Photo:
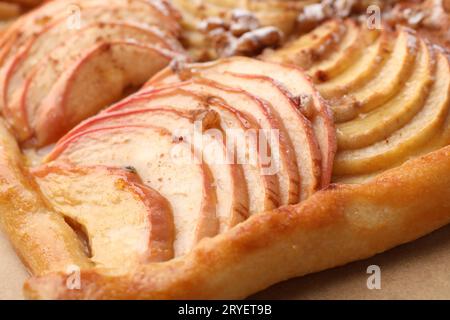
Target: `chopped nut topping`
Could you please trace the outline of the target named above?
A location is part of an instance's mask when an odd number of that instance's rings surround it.
[[[261,52],[264,48],[269,47],[274,47],[280,44],[283,36],[281,32],[277,28],[273,27],[264,27],[251,31],[247,32],[237,39],[234,51],[235,54],[242,54],[246,55],[257,54]]]
[[[222,19],[218,17],[211,17],[204,20],[199,24],[199,29],[205,32],[210,32],[217,29],[221,29],[224,30],[229,28],[228,24]]]
[[[231,22],[230,31],[234,36],[238,37],[248,32],[256,29],[260,27],[260,23],[256,16],[252,13],[246,10],[239,9],[235,9],[231,15]]]
[[[207,33],[208,38],[211,42],[218,56],[223,57],[235,55],[246,55],[250,56],[259,54],[265,48],[278,46],[282,42],[283,35],[281,31],[274,27],[261,27],[260,22],[254,14],[246,10],[240,9],[236,9],[231,12],[229,23],[221,18],[209,18],[203,21],[199,26],[202,31]]]

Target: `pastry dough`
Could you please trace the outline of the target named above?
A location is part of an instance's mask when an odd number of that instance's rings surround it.
[[[144,2],[156,5],[149,9],[139,0],[133,0],[133,6],[150,10],[154,15],[140,17],[150,24],[156,19],[166,22],[162,27],[171,40],[158,36],[157,30],[134,32],[122,25],[88,29],[83,43],[91,49],[96,35],[104,38],[133,36],[136,41],[156,40],[156,51],[170,51],[169,57],[183,57],[158,73],[140,90],[94,115],[100,109],[91,105],[89,113],[77,114],[84,81],[80,81],[66,114],[61,103],[42,104],[38,98],[29,100],[38,109],[28,109],[30,117],[50,121],[27,122],[22,108],[13,108],[16,94],[2,109],[5,120],[0,119],[0,224],[32,276],[24,285],[24,294],[31,299],[241,299],[284,280],[363,259],[418,238],[450,222],[450,66],[447,53],[406,27],[370,31],[354,19],[326,21],[308,34],[295,36],[280,50],[267,50],[258,58],[231,57],[207,63],[186,63],[183,49],[177,44],[177,13],[163,0]],[[37,35],[17,32],[26,26],[40,29],[32,18],[50,8],[58,13],[65,1],[59,0],[25,17],[5,35],[0,58],[7,62],[19,47]],[[128,48],[119,46],[112,56],[93,63],[82,79],[91,80],[118,63],[138,73],[142,55],[132,59],[120,59]],[[45,145],[65,134],[42,160],[32,161],[22,153],[23,145]],[[58,78],[65,91],[68,78],[46,68],[35,80],[34,92]],[[232,19],[246,18],[243,35],[261,31],[251,15],[227,11]],[[121,11],[106,13],[107,17],[130,19],[140,15],[118,0],[114,1]],[[260,20],[271,7],[285,10],[287,5],[274,0],[254,8]],[[208,1],[207,17],[214,15],[214,8],[227,8],[237,1]],[[152,71],[138,77],[140,83],[168,63],[146,60]],[[4,72],[0,84],[21,92],[23,79],[17,76],[10,85]],[[368,160],[353,157],[344,171],[341,159],[347,154],[360,152],[363,147]],[[262,36],[252,54],[275,43]],[[56,89],[46,101],[59,102],[65,95]],[[102,4],[100,0],[78,0],[88,9]],[[239,34],[238,26],[227,25],[227,32]],[[228,144],[236,136],[245,143],[236,146]],[[423,97],[411,95],[410,86],[423,93]],[[22,119],[30,130],[21,132]],[[87,94],[86,103],[99,100]],[[44,56],[49,52],[36,50],[33,54]],[[177,6],[187,6],[186,2],[175,0]],[[13,70],[7,63],[1,70]],[[77,115],[67,124],[71,112]],[[305,3],[292,6],[300,10]],[[351,185],[340,181],[359,181]]]

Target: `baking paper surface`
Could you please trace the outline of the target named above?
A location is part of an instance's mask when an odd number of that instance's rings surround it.
[[[450,225],[423,238],[396,248],[367,260],[357,262],[341,267],[281,283],[251,297],[251,299],[450,299]],[[0,254],[1,258],[0,273],[0,299],[22,299],[22,285],[27,276],[27,273],[4,236],[0,233]],[[381,276],[381,289],[368,290],[367,280],[372,274],[367,274],[367,268],[372,265],[380,266]]]

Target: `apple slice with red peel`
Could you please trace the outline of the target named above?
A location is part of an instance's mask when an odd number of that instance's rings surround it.
[[[99,267],[126,270],[141,263],[166,261],[174,257],[173,243],[175,238],[173,218],[170,205],[159,193],[142,184],[139,178],[135,173],[122,169],[99,166],[91,167],[76,167],[64,165],[44,166],[32,170],[32,172],[43,194],[53,208],[67,219],[84,231],[88,239],[92,261]]]
[[[22,45],[17,44],[16,49],[8,54],[5,59],[14,57],[16,55],[24,55],[31,56],[32,60],[31,65],[37,63],[43,55],[51,52],[51,48],[62,43],[67,43],[67,38],[77,34],[81,31],[95,24],[109,24],[114,23],[129,24],[154,31],[159,33],[161,37],[165,37],[168,45],[173,46],[173,50],[179,50],[181,47],[174,42],[175,36],[167,33],[161,25],[159,20],[146,12],[132,7],[122,6],[115,6],[105,9],[104,5],[103,6],[89,7],[83,10],[83,15],[82,24],[78,27],[70,29],[67,25],[67,17],[60,18],[52,23],[48,23],[31,37],[30,35]],[[158,43],[162,44],[164,41],[159,40]]]
[[[179,20],[179,15],[173,10],[169,10],[167,3],[162,5],[161,1],[133,0],[111,0],[106,3],[102,0],[85,0],[81,2],[67,1],[59,1],[49,2],[22,17],[9,28],[8,32],[3,38],[2,45],[0,51],[0,62],[3,64],[8,57],[17,53],[17,50],[27,42],[36,38],[46,29],[55,24],[61,23],[66,27],[64,31],[60,33],[64,35],[68,31],[71,21],[80,15],[83,17],[79,21],[82,27],[86,22],[88,24],[94,21],[129,21],[145,25],[156,25],[160,29],[168,32],[172,36],[177,37],[180,31]],[[104,17],[101,20],[99,16],[92,16],[91,11],[96,11]]]
[[[24,82],[46,80],[45,84],[41,84],[39,92],[41,99],[48,92],[61,73],[78,60],[85,50],[101,42],[120,41],[134,41],[141,44],[151,44],[169,50],[175,46],[170,46],[164,39],[162,34],[148,28],[122,23],[102,23],[91,25],[81,30],[58,47],[54,48],[57,43],[49,43],[52,39],[40,40],[48,45],[44,49],[42,42],[39,48],[32,48],[17,56],[12,62],[3,81],[4,102],[3,109],[9,121],[14,127],[19,140],[24,141],[32,135],[32,130],[29,125],[28,120],[33,123],[35,111],[40,101],[29,103],[23,99],[25,88]],[[31,72],[37,76],[27,80]],[[52,51],[44,57],[45,52]],[[178,52],[183,52],[178,47]]]
[[[394,166],[406,160],[410,157],[414,155],[420,154],[422,149],[427,149],[426,143],[442,132],[442,127],[449,112],[450,102],[450,67],[448,59],[445,54],[438,52],[436,73],[434,76],[435,80],[430,90],[422,108],[409,123],[394,133],[384,140],[364,148],[359,149],[342,151],[337,155],[335,165],[335,174],[339,176],[361,174],[376,171]]]
[[[84,122],[83,126],[76,129],[77,135],[85,131],[113,126],[138,125],[155,125],[163,127],[174,135],[181,134],[186,142],[193,143],[195,147],[201,154],[202,158],[210,169],[216,186],[217,202],[217,215],[220,221],[220,230],[224,231],[247,219],[249,206],[247,186],[241,166],[230,159],[231,154],[225,144],[225,137],[216,122],[220,121],[216,112],[207,110],[179,111],[170,106],[157,108],[144,108],[100,114]]]
[[[283,87],[268,77],[256,75],[246,75],[226,72],[224,73],[208,73],[203,77],[231,87],[242,89],[259,98],[270,103],[272,113],[279,121],[288,134],[293,149],[295,153],[301,184],[300,200],[305,200],[318,190],[321,185],[321,158],[320,149],[316,140],[314,134],[311,124],[300,111]]]
[[[150,92],[146,92],[142,95],[138,90],[138,92],[125,98],[102,111],[101,113],[107,113],[138,108],[141,106],[146,107],[153,106],[170,105],[180,109],[192,110],[208,108],[208,100],[194,93],[182,88],[187,83],[183,83],[180,88],[176,85],[165,88],[153,90]],[[181,107],[186,104],[185,108]]]
[[[276,175],[271,175],[265,174],[264,164],[266,163],[259,153],[259,144],[251,139],[246,139],[245,135],[249,132],[260,132],[261,128],[255,119],[248,114],[243,113],[227,105],[222,101],[197,95],[189,90],[189,84],[184,84],[179,87],[175,86],[171,88],[162,89],[153,91],[142,96],[136,95],[127,98],[105,110],[100,114],[106,114],[114,112],[125,111],[147,108],[158,108],[161,106],[170,106],[176,109],[188,111],[203,110],[213,110],[219,114],[221,121],[220,125],[226,132],[234,132],[237,136],[232,138],[240,141],[247,140],[247,145],[241,149],[239,144],[235,150],[236,162],[241,165],[244,173],[246,183],[249,193],[249,210],[250,214],[255,214],[271,210],[278,207],[280,202],[278,181]],[[91,120],[86,120],[72,130],[57,143],[62,144],[66,140],[85,129],[90,124]]]
[[[176,235],[174,244],[175,256],[183,255],[190,251],[197,242],[204,238],[216,235],[219,230],[219,222],[216,212],[217,200],[213,178],[207,165],[200,160],[187,142],[174,138],[170,132],[163,128],[154,126],[136,126],[124,126],[100,128],[85,131],[71,138],[55,148],[49,157],[56,164],[67,163],[79,166],[91,166],[102,165],[120,168],[127,167],[134,168],[141,179],[143,184],[154,189],[167,199],[172,206]]]
[[[94,114],[107,105],[119,99],[124,93],[125,89],[131,86],[138,86],[143,83],[148,76],[155,73],[169,63],[173,57],[170,53],[154,47],[125,42],[113,42],[96,46],[69,69],[64,72],[43,99],[43,86],[47,86],[48,82],[39,75],[35,75],[36,81],[27,84],[25,103],[38,103],[37,107],[29,107],[36,112],[31,125],[35,130],[35,141],[30,142],[36,146],[43,146],[53,142],[82,120]]]
[[[145,86],[149,88],[161,86],[165,84],[175,83],[181,80],[195,76],[207,76],[208,73],[218,73],[231,72],[239,74],[256,75],[265,75],[269,76],[284,87],[290,95],[291,99],[300,100],[305,116],[312,122],[315,135],[320,147],[322,159],[322,179],[321,183],[322,187],[326,187],[330,183],[333,167],[333,162],[336,151],[336,141],[334,123],[333,118],[328,106],[315,89],[310,81],[299,68],[242,57],[233,57],[208,63],[198,64],[187,64],[177,69],[171,68],[166,68],[153,77]]]
[[[195,78],[192,82],[188,82],[183,88],[206,98],[212,97],[216,97],[224,101],[226,104],[243,113],[253,116],[265,132],[263,132],[270,146],[272,154],[269,158],[270,166],[266,171],[269,174],[277,174],[279,183],[281,203],[282,205],[299,203],[300,189],[300,178],[294,150],[290,141],[287,133],[283,125],[274,115],[270,104],[241,89],[225,86],[217,82],[205,79]],[[138,94],[145,95],[145,91]]]
[[[337,133],[339,149],[342,150],[363,148],[385,139],[390,135],[408,123],[421,109],[430,89],[433,79],[434,69],[436,64],[434,50],[430,50],[424,41],[420,40],[420,49],[414,66],[414,70],[411,76],[405,83],[401,90],[389,101],[369,113],[363,114],[351,121],[342,123],[337,125]]]

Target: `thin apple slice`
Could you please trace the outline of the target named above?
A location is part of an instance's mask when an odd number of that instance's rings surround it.
[[[99,128],[82,132],[68,140],[53,150],[48,159],[56,163],[68,163],[80,166],[89,166],[102,165],[120,168],[128,167],[135,169],[145,185],[154,189],[169,201],[172,207],[176,232],[174,247],[176,257],[189,252],[195,244],[203,238],[216,235],[219,230],[219,223],[216,213],[216,196],[210,169],[196,155],[189,144],[179,139],[174,139],[170,132],[158,126],[129,126]]]
[[[0,51],[0,62],[3,64],[6,58],[17,53],[18,49],[27,42],[37,37],[46,29],[56,23],[62,22],[65,26],[69,26],[70,22],[81,16],[81,25],[95,21],[101,21],[98,18],[90,19],[90,10],[103,11],[103,16],[115,16],[116,20],[125,20],[154,25],[158,25],[160,29],[165,30],[174,36],[178,36],[181,28],[178,24],[179,16],[172,11],[165,10],[164,7],[168,8],[166,3],[162,4],[160,0],[112,0],[106,3],[102,0],[84,0],[82,1],[60,1],[48,2],[37,9],[22,17],[10,28],[8,33],[2,40],[3,45]],[[110,19],[107,21],[114,21]]]
[[[272,114],[279,120],[288,134],[293,149],[295,153],[301,184],[300,201],[307,199],[321,187],[321,157],[319,145],[315,138],[311,123],[306,118],[299,110],[283,87],[268,77],[255,75],[247,75],[225,72],[227,73],[209,73],[204,76],[206,78],[231,87],[242,89],[259,98],[270,103]]]
[[[77,33],[81,29],[93,23],[108,22],[118,22],[139,24],[142,27],[152,27],[155,29],[164,30],[164,26],[158,16],[152,15],[152,11],[147,9],[142,9],[142,3],[136,7],[136,0],[132,2],[119,0],[121,1],[111,1],[108,7],[105,9],[105,3],[96,1],[84,1],[82,8],[82,18],[80,21],[80,25],[72,28],[68,25],[67,14],[67,8],[61,11],[61,16],[57,18],[54,17],[45,19],[33,33],[28,30],[22,30],[21,35],[24,41],[15,40],[14,47],[8,54],[3,57],[3,60],[18,54],[23,60],[24,56],[32,56],[31,65],[37,63],[43,55],[51,51],[51,48],[65,40],[71,34]],[[167,39],[172,37],[166,34]],[[143,5],[148,7],[148,3]],[[28,21],[25,19],[24,24]]]
[[[337,125],[337,129],[338,145],[340,150],[356,149],[365,147],[387,138],[395,131],[399,129],[410,121],[422,107],[432,83],[435,65],[434,51],[429,49],[423,40],[420,40],[420,49],[414,66],[414,70],[411,76],[406,82],[400,91],[390,100],[378,108],[351,121],[343,123]]]
[[[215,112],[202,109],[190,111],[179,111],[171,106],[151,108],[142,108],[101,114],[86,121],[74,131],[80,135],[84,131],[113,126],[138,125],[153,125],[160,126],[169,131],[174,135],[186,133],[183,137],[184,140],[194,145],[211,171],[216,188],[217,200],[217,213],[220,223],[220,231],[224,231],[245,220],[248,216],[248,193],[242,168],[239,164],[232,162],[221,131],[214,130],[208,131],[211,122],[215,122],[218,116]]]
[[[448,58],[443,54],[438,52],[435,81],[429,93],[422,109],[407,125],[394,133],[385,140],[365,148],[340,152],[336,157],[335,170],[335,175],[351,175],[371,172],[387,168],[402,162],[410,156],[418,152],[418,149],[423,148],[426,143],[439,133],[449,111],[450,99],[450,68]]]
[[[299,100],[307,118],[311,120],[316,138],[320,148],[322,160],[322,187],[326,187],[330,183],[331,179],[334,157],[336,150],[336,141],[334,124],[331,112],[326,104],[314,88],[310,80],[306,77],[302,71],[294,66],[288,66],[241,57],[235,57],[202,64],[188,64],[178,69],[166,68],[153,77],[146,85],[146,87],[157,87],[165,84],[178,82],[182,79],[191,77],[197,74],[207,76],[208,73],[218,73],[231,72],[239,74],[254,75],[268,75],[285,88],[290,95],[292,99]]]
[[[338,44],[336,49],[326,58],[312,65],[306,72],[318,83],[325,81],[336,76],[354,63],[362,53],[363,50],[374,42],[379,34],[378,30],[370,30],[365,27],[364,24],[359,24],[352,19],[347,19],[345,23],[347,30],[342,40]]]
[[[94,23],[108,23],[117,22],[134,24],[146,28],[153,27],[158,29],[165,34],[167,38],[176,37],[166,32],[164,26],[158,18],[147,11],[139,7],[125,5],[113,5],[105,8],[104,4],[100,5],[83,7],[82,12],[82,18],[79,25],[71,27],[68,23],[67,13],[65,9],[62,15],[53,21],[49,21],[43,24],[36,31],[24,38],[22,42],[16,43],[10,52],[4,56],[4,61],[17,54],[21,54],[24,52],[29,53],[33,56],[41,50],[44,50],[46,54],[52,45],[59,44],[69,36],[76,33]],[[25,34],[30,30],[22,32]]]
[[[191,83],[184,83],[167,89],[155,90],[141,95],[137,95],[127,98],[105,110],[103,113],[106,113],[144,108],[157,108],[163,105],[168,105],[180,110],[194,111],[200,109],[209,110],[213,110],[219,114],[221,121],[220,125],[225,131],[225,133],[233,133],[235,141],[246,141],[246,145],[243,147],[237,143],[235,153],[235,161],[242,166],[249,195],[249,210],[250,214],[255,214],[271,210],[278,207],[280,203],[279,187],[277,176],[266,174],[266,159],[260,154],[258,141],[251,139],[247,139],[246,134],[250,132],[261,132],[261,127],[251,115],[245,114],[214,98],[201,96],[194,93],[188,90],[198,91],[198,85]],[[84,125],[90,121],[86,121],[78,126],[63,138],[59,143],[63,141],[80,130],[84,130]]]
[[[39,75],[35,75],[39,81],[32,81],[27,87],[25,101],[40,104],[31,110],[35,110],[35,117],[31,124],[35,131],[35,145],[42,146],[53,142],[82,120],[94,114],[107,105],[119,99],[123,94],[126,88],[139,86],[150,76],[168,64],[174,57],[171,53],[152,46],[139,45],[133,42],[119,42],[101,43],[95,47],[70,68],[63,73],[47,94],[42,87],[47,88],[48,79],[44,79]]]
[[[263,134],[266,138],[271,150],[271,155],[267,158],[269,167],[266,170],[267,174],[276,174],[279,182],[280,192],[281,204],[294,204],[299,202],[300,186],[298,168],[294,151],[288,135],[283,125],[273,114],[271,106],[266,102],[243,90],[226,86],[214,81],[199,78],[191,82],[195,85],[189,85],[184,88],[206,98],[211,97],[217,97],[233,108],[243,113],[254,117],[264,131],[257,134]],[[141,94],[145,94],[144,90]]]
[[[24,33],[20,33],[16,40],[20,40],[33,34],[40,30],[46,24],[51,23],[61,18],[70,16],[74,14],[74,10],[79,9],[83,12],[88,8],[103,6],[107,10],[114,7],[129,7],[131,10],[135,8],[145,12],[149,15],[156,16],[162,25],[170,25],[175,29],[180,29],[172,25],[180,18],[179,14],[167,1],[161,0],[111,0],[106,3],[102,0],[61,0],[52,2],[48,1],[38,8],[30,12],[25,16],[21,17],[21,23],[15,24],[13,32],[18,31],[20,32],[25,31]]]
[[[346,94],[350,89],[357,88],[363,85],[376,74],[385,61],[390,55],[391,49],[392,35],[388,32],[383,32],[381,36],[371,45],[364,51],[360,58],[353,62],[351,66],[335,77],[331,79],[327,79],[322,83],[317,83],[317,88],[322,95],[323,96],[328,99],[339,98]]]
[[[356,101],[356,112],[352,114],[355,116],[359,113],[369,112],[385,102],[399,91],[412,72],[416,55],[418,48],[418,44],[417,37],[409,31],[405,29],[400,29],[394,48],[390,56],[377,74],[373,76],[371,80],[361,87],[356,90],[350,90],[347,93],[351,100]],[[338,119],[344,118],[338,115],[343,106],[339,104],[333,106],[333,110]]]
[[[126,270],[141,263],[165,261],[173,258],[174,226],[170,204],[159,194],[150,188],[143,185],[135,173],[121,169],[98,166],[94,167],[76,167],[63,165],[49,166],[44,165],[31,171],[39,186],[51,206],[84,231],[88,239],[92,261],[99,267]]]
[[[273,1],[266,0],[262,1],[256,0],[247,1],[223,0],[216,1],[210,0],[206,1],[172,0],[172,2],[183,14],[183,21],[187,15],[189,20],[184,22],[190,30],[197,28],[199,22],[206,17],[228,17],[233,9],[239,8],[250,11],[259,21],[262,26],[273,26],[279,29],[285,34],[289,34],[295,26],[295,21],[301,8],[305,5],[302,1],[281,1],[277,0]]]
[[[68,4],[63,8],[57,7],[60,11],[52,6],[44,6],[43,13],[34,12],[29,18],[36,16],[36,21],[41,21],[32,33],[29,29],[23,30],[19,27],[22,40],[16,39],[9,51],[4,53],[3,60],[11,57],[1,71],[0,76],[0,105],[5,115],[12,124],[20,140],[24,140],[30,133],[26,116],[20,111],[23,89],[23,83],[35,65],[41,63],[41,58],[46,54],[52,51],[55,46],[65,41],[72,34],[78,34],[78,26],[72,28],[68,25],[69,21],[67,17],[69,13],[67,9]],[[100,1],[83,1],[83,5],[79,7],[82,14],[79,27],[83,28],[93,23],[123,22],[137,23],[141,29],[147,29],[155,35],[151,40],[151,44],[161,45],[165,43],[178,53],[181,49],[173,35],[159,30],[166,30],[159,11],[164,10],[163,6],[154,4],[159,1],[144,2],[135,0],[131,1],[115,0],[105,9],[105,3]],[[8,100],[13,94],[13,104],[11,111],[8,107]],[[59,15],[55,17],[50,13],[54,8]],[[172,16],[170,23],[176,25],[177,21]],[[80,44],[76,50],[85,49]],[[25,17],[23,24],[30,22]],[[48,61],[43,62],[45,66]],[[159,40],[154,42],[159,36]]]
[[[22,54],[17,56],[13,61],[2,83],[4,85],[3,90],[3,111],[8,120],[14,127],[19,140],[24,141],[33,134],[28,122],[33,122],[39,100],[29,104],[23,97],[26,87],[23,82],[38,81],[47,81],[40,84],[39,97],[42,99],[63,71],[69,68],[83,54],[84,50],[93,46],[97,43],[104,42],[125,40],[143,44],[153,44],[157,47],[171,50],[171,46],[165,41],[161,33],[142,26],[120,23],[107,23],[101,22],[86,27],[67,39],[63,44],[55,48],[56,43],[52,42],[49,35],[47,40],[42,39],[41,44],[36,48],[31,47]],[[27,79],[32,71],[37,76]],[[48,56],[43,55],[50,50]],[[56,42],[58,38],[53,37]],[[53,61],[49,65],[48,61]],[[43,47],[44,43],[48,45]]]
[[[340,19],[335,19],[324,23],[310,32],[288,43],[280,49],[267,51],[262,54],[261,58],[266,61],[281,63],[290,63],[301,67],[307,69],[317,61],[320,61],[323,56],[335,45],[341,40],[346,31],[346,26]]]

